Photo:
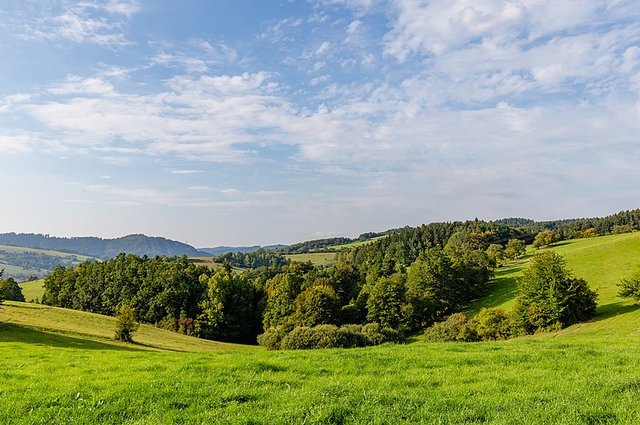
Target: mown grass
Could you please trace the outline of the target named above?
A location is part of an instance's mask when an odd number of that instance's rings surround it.
[[[301,262],[310,262],[317,266],[328,266],[336,263],[336,253],[330,252],[320,252],[317,253],[291,254],[284,256],[292,261]]]
[[[44,279],[40,279],[32,281],[19,283],[26,301],[37,300],[41,301],[44,293]]]
[[[405,423],[478,424],[631,424],[640,423],[640,353],[636,346],[640,337],[640,313],[637,306],[615,297],[617,279],[633,266],[639,248],[636,234],[575,241],[552,248],[564,251],[570,267],[600,290],[603,304],[595,321],[551,334],[541,334],[502,342],[387,345],[360,349],[268,352],[260,348],[228,345],[192,346],[184,340],[164,342],[176,334],[154,329],[143,339],[145,326],[137,338],[142,344],[120,344],[110,340],[112,319],[78,312],[14,303],[0,309],[0,357],[4,368],[0,369],[0,423],[227,423],[388,424]],[[499,272],[490,297],[476,304],[505,306],[513,300],[512,283],[528,259],[524,259]]]

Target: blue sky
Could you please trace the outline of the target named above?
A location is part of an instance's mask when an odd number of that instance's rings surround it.
[[[542,219],[602,215],[640,206],[640,2],[633,0],[508,0],[310,0],[306,1],[4,0],[0,5],[0,198],[0,232],[39,232],[65,236],[92,235],[114,237],[136,232],[164,236],[201,246],[286,243],[445,220],[518,216]]]

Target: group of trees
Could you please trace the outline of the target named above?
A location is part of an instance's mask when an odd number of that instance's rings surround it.
[[[280,333],[302,332],[296,328],[314,329],[318,326],[370,325],[383,329],[377,333],[368,328],[363,337],[353,336],[361,331],[340,331],[340,335],[351,335],[347,340],[369,344],[395,338],[395,334],[421,328],[445,316],[484,293],[496,263],[487,254],[488,241],[494,241],[489,235],[462,231],[454,234],[443,249],[436,246],[425,249],[405,266],[380,267],[374,262],[368,266],[346,256],[331,267],[315,267],[309,263],[272,262],[240,273],[233,271],[229,263],[217,271],[193,264],[186,257],[172,258],[161,257],[151,258],[122,254],[109,261],[84,263],[75,268],[59,266],[45,280],[42,303],[112,315],[126,306],[132,309],[136,321],[153,324],[202,337],[230,341],[254,342],[258,334],[275,330]],[[329,328],[322,328],[325,335]],[[243,258],[252,258],[250,253]],[[266,253],[258,253],[257,258]]]
[[[227,263],[235,267],[244,268],[255,268],[267,266],[282,266],[287,264],[290,262],[287,258],[275,251],[261,248],[255,251],[245,253],[241,252],[229,252],[215,257],[215,261],[219,263]]]
[[[504,339],[514,336],[532,333],[542,330],[558,329],[593,318],[596,313],[596,302],[597,294],[589,288],[587,282],[583,279],[574,277],[568,269],[562,256],[552,251],[547,251],[534,256],[519,282],[518,296],[514,309],[508,312],[501,309],[483,309],[473,320],[460,313],[453,314],[444,321],[435,324],[425,331],[427,341],[470,341]]]
[[[473,320],[456,313],[471,301],[483,295],[495,268],[524,254],[526,240],[539,240],[539,246],[546,246],[557,240],[556,230],[542,229],[536,237],[522,227],[514,227],[514,223],[532,227],[535,223],[514,219],[506,224],[478,221],[434,223],[416,228],[399,229],[385,237],[340,253],[334,266],[317,268],[309,263],[291,262],[277,252],[262,250],[247,254],[227,254],[218,258],[226,266],[216,271],[190,263],[186,257],[142,257],[122,254],[109,261],[84,263],[75,268],[58,267],[45,281],[43,303],[113,315],[125,307],[130,308],[136,321],[153,324],[206,338],[243,342],[259,342],[270,348],[305,348],[335,346],[359,346],[397,340],[402,334],[434,325],[428,332],[432,339],[498,339],[525,332],[564,326],[592,317],[595,312],[595,296],[583,280],[575,278],[566,269],[563,260],[550,250],[535,256],[522,280],[517,305],[513,311],[485,310]],[[241,273],[232,269],[231,264],[248,269]]]
[[[0,304],[5,300],[15,301],[19,301],[24,302],[25,298],[22,292],[22,289],[16,281],[11,277],[5,279],[1,279],[4,274],[4,268],[0,272]]]

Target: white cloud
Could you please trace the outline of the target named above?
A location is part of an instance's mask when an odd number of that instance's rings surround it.
[[[24,135],[13,136],[5,135],[0,135],[0,153],[21,153],[33,151],[31,145],[33,141],[30,136]]]
[[[173,169],[175,170],[171,170],[171,174],[178,175],[185,175],[198,174],[203,172],[203,170],[187,169]]]
[[[315,50],[315,55],[317,56],[321,56],[326,53],[330,49],[331,45],[329,42],[325,41]]]
[[[100,45],[112,47],[119,47],[132,44],[125,35],[125,28],[130,18],[141,9],[137,1],[110,0],[112,1],[84,1],[78,2],[56,1],[49,3],[42,2],[36,9],[31,10],[32,14],[28,15],[16,13],[12,20],[6,24],[19,36],[25,39],[45,41],[66,40],[76,43],[83,43]]]

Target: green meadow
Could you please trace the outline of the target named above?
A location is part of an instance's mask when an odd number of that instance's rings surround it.
[[[301,262],[310,262],[317,266],[328,266],[336,262],[336,252],[310,252],[312,253],[294,254],[285,255],[285,257],[292,261]]]
[[[301,351],[267,351],[262,348],[205,341],[144,325],[135,336],[135,345],[113,342],[113,319],[99,315],[25,303],[7,302],[0,310],[0,423],[85,423],[176,424],[209,423],[275,424],[284,423],[331,424],[351,423],[374,424],[418,423],[463,424],[633,424],[640,423],[640,308],[616,296],[616,283],[640,262],[640,232],[564,242],[551,248],[565,255],[568,267],[599,291],[599,314],[593,321],[550,334],[542,334],[498,342],[425,344],[420,337],[410,344],[348,349]],[[516,281],[528,261],[528,257],[498,269],[489,294],[469,307],[471,314],[483,307],[510,307],[516,294]]]

